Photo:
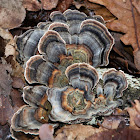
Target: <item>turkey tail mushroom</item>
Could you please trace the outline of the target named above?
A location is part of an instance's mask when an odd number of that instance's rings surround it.
[[[22,63],[26,62],[29,58],[37,53],[37,46],[40,39],[43,35],[45,32],[44,30],[38,29],[32,29],[25,32],[25,33],[17,37],[17,42],[16,40],[17,45],[17,49],[19,53],[18,59],[20,63]]]
[[[47,101],[47,98],[44,96],[46,96],[46,92],[49,88],[45,86],[27,86],[23,88],[23,98],[25,102],[31,106],[32,106],[36,107],[41,105],[41,101],[43,97],[46,98],[45,100]]]
[[[59,32],[59,34],[66,43],[67,44],[71,44],[71,36],[69,32],[69,26],[66,24],[59,22],[55,22],[53,23],[49,26],[49,30],[53,30],[57,32],[58,34]]]
[[[118,71],[114,69],[112,69],[104,73],[103,77],[102,77],[104,85],[104,93],[107,98],[118,98],[122,96],[123,95],[123,91],[127,88],[128,84],[127,86],[127,80],[124,73],[122,73],[124,72],[120,70]]]
[[[70,86],[71,84],[75,89],[78,88],[79,90],[83,90],[86,94],[85,96],[87,100],[92,100],[93,96],[92,94],[91,96],[91,92],[92,88],[94,88],[98,82],[99,78],[97,71],[96,72],[95,68],[88,64],[84,63],[76,63],[72,65],[71,65],[66,69],[65,73],[68,78],[70,82]]]
[[[35,114],[35,119],[36,119],[40,122],[44,123],[48,122],[49,118],[49,116],[51,109],[51,105],[48,100],[48,98],[46,94],[46,93],[49,88],[45,86],[26,86],[25,88],[24,86],[23,93],[23,98],[26,103],[33,107],[37,107]]]
[[[43,22],[39,23],[35,29],[32,29],[26,32],[22,35],[18,37],[17,38],[17,44],[19,55],[18,59],[22,61],[25,64],[28,59],[32,56],[38,54],[38,50],[40,54],[47,55],[47,58],[50,62],[55,63],[59,61],[60,60],[59,56],[63,54],[65,55],[69,55],[70,54],[75,55],[74,50],[76,51],[78,49],[79,53],[78,54],[79,56],[81,49],[81,55],[85,55],[91,57],[92,63],[88,61],[85,62],[90,64],[95,67],[102,66],[104,66],[108,64],[108,57],[111,49],[114,43],[114,39],[113,38],[104,24],[104,19],[100,16],[87,17],[85,13],[80,12],[76,10],[72,10],[68,9],[62,14],[61,12],[57,11],[53,12],[50,14],[50,18],[52,21]],[[70,47],[68,46],[71,45]]]
[[[99,82],[99,76],[95,68],[102,66],[106,66],[109,62],[108,57],[114,43],[114,40],[105,25],[103,18],[97,15],[90,17],[83,13],[76,10],[72,10],[68,9],[63,13],[55,11],[50,14],[50,21],[40,23],[33,29],[28,30],[17,38],[17,50],[19,54],[18,58],[25,69],[24,76],[29,85],[23,88],[23,99],[28,105],[21,107],[14,115],[12,119],[12,124],[11,126],[14,131],[23,131],[24,133],[37,134],[41,125],[50,121],[68,123],[70,124],[75,123],[86,122],[92,119],[96,115],[103,115],[101,116],[109,115],[113,112],[115,108],[119,106],[122,102],[118,97],[121,97],[123,92],[127,87],[127,81],[122,71],[118,71],[114,69],[105,72],[101,80]],[[94,89],[96,86],[96,92]]]
[[[51,110],[51,105],[48,101],[48,96],[47,98],[46,92],[48,89],[47,87],[43,86],[27,86],[22,90],[24,91],[23,96],[24,101],[30,105],[25,105],[20,108],[14,115],[12,118],[11,123],[11,127],[16,131],[23,131],[24,133],[37,134],[39,129],[42,124],[43,123],[47,123],[49,119],[49,115]]]
[[[16,131],[23,131],[24,133],[37,134],[38,134],[39,129],[42,124],[43,123],[41,123],[35,119],[35,115],[34,117],[35,111],[38,109],[35,107],[31,107],[27,105],[22,106],[17,112],[16,112],[12,118],[11,123],[12,130],[13,128]]]
[[[50,115],[50,119],[53,121],[59,121],[72,123],[73,121],[75,122],[79,120],[81,122],[87,119],[91,119],[92,114],[91,114],[89,110],[90,110],[92,103],[93,100],[95,95],[91,92],[95,85],[97,84],[98,80],[98,75],[94,67],[90,66],[89,64],[83,63],[76,63],[71,65],[66,69],[65,73],[69,80],[70,81],[69,86],[67,86],[63,88],[52,88],[47,91],[48,99],[52,106],[52,109]]]
[[[43,56],[39,55],[34,55],[36,56],[33,56],[27,61],[24,75],[25,77],[25,78],[29,84],[38,83],[42,83],[40,84],[52,86],[53,82],[54,78],[55,80],[56,75],[59,75],[60,71],[51,63],[44,59]]]
[[[80,32],[79,37],[79,44],[83,44],[89,48],[91,50],[93,58],[92,57],[92,62],[94,67],[103,66],[109,65],[108,64],[108,57],[111,49],[114,44],[114,40],[110,33],[108,31],[106,27],[102,23],[92,19],[86,19],[88,20],[84,20],[81,24]]]
[[[67,10],[63,13],[66,18],[67,22],[67,24],[68,24],[70,29],[69,30],[69,31],[71,35],[78,34],[79,34],[80,30],[80,25],[83,20],[85,20],[86,16],[87,17],[85,13],[80,12],[76,10],[71,10],[69,9]]]
[[[51,62],[54,63],[58,63],[60,60],[60,56],[62,55],[66,55],[65,41],[63,40],[59,34],[55,31],[49,31],[45,33],[40,40],[38,45],[38,49],[40,54],[47,55],[47,59]]]

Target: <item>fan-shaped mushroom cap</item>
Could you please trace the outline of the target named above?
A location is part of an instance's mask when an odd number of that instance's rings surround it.
[[[25,88],[24,86],[23,93],[23,98],[26,103],[33,107],[37,107],[37,108],[34,114],[35,119],[40,122],[44,123],[48,122],[49,118],[48,116],[49,116],[51,109],[51,105],[48,100],[48,98],[46,94],[46,92],[49,88],[45,86],[26,86]]]
[[[26,106],[23,106],[16,112],[12,118],[11,123],[11,127],[16,131],[23,131],[24,133],[37,134],[38,134],[39,129],[42,124],[43,123],[41,123],[35,119],[35,115],[34,117],[35,111],[38,109],[35,107],[29,107],[28,105],[24,105]]]
[[[49,62],[42,58],[44,57],[39,55],[34,55],[36,56],[33,56],[27,61],[26,66],[25,72],[24,74],[25,78],[28,82],[28,83],[32,84],[33,83],[40,83],[46,85],[50,85],[50,87],[53,83],[54,78],[55,80],[56,74],[57,76],[60,72],[53,64]]]
[[[38,29],[33,29],[29,30],[23,34],[18,37],[17,38],[17,48],[19,52],[19,58],[21,62],[24,61],[22,62],[26,61],[25,62],[32,56],[36,54],[37,50],[37,46],[40,39],[43,35],[45,32],[44,30]]]
[[[86,16],[87,17],[85,13],[80,12],[76,10],[71,10],[69,9],[64,12],[64,16],[66,17],[67,23],[68,24],[70,29],[69,30],[71,35],[78,34],[80,31],[80,25],[83,20],[85,20]]]
[[[55,11],[50,14],[50,19],[54,22],[60,22],[65,23],[66,21],[66,19],[63,14],[59,11]]]
[[[114,43],[114,40],[110,33],[109,33],[107,29],[104,25],[99,22],[95,20],[89,19],[87,19],[81,23],[81,28],[79,38],[79,44],[83,44],[89,48],[91,50],[93,58],[92,57],[93,65],[94,67],[98,67],[99,65],[103,66],[108,64],[108,57],[111,49]]]
[[[66,55],[65,41],[64,43],[64,41],[56,31],[49,31],[45,33],[40,40],[38,45],[38,49],[41,55],[42,54],[46,54],[49,61],[53,63],[56,63],[60,61],[60,56],[62,55]]]
[[[100,114],[100,113],[104,115],[108,115],[112,113],[115,108],[123,104],[123,100],[121,99],[114,100],[114,99],[122,96],[122,92],[127,88],[127,83],[126,78],[123,72],[122,71],[118,71],[114,69],[111,69],[104,73],[102,78],[103,82],[103,88],[99,83],[96,88],[97,94],[98,97],[95,100],[94,104],[95,106],[93,107],[99,110],[100,108],[101,112],[99,112],[99,116]],[[104,109],[105,111],[102,110]]]
[[[87,112],[90,107],[91,107],[91,103],[90,101],[86,101],[86,99],[84,99],[84,95],[83,91],[79,91],[78,89],[74,89],[73,87],[67,86],[69,87],[59,88],[52,88],[47,91],[48,97],[48,99],[52,106],[52,110],[51,111],[50,116],[49,116],[52,121],[58,121],[68,123],[72,123],[83,122],[87,120],[91,119],[91,117]]]
[[[38,106],[42,105],[41,102],[42,98],[45,97],[47,89],[49,88],[45,86],[27,86],[23,88],[23,98],[25,102],[31,106],[37,107]],[[47,99],[46,100],[47,102]]]
[[[127,88],[127,81],[125,76],[123,72],[122,71],[118,71],[114,69],[112,69],[104,73],[103,77],[104,87],[104,93],[106,96],[106,97],[110,96],[108,97],[114,98],[115,96],[117,97],[121,97],[123,95],[123,91]]]
[[[65,72],[67,77],[68,77],[69,80],[71,85],[76,89],[77,87],[79,90],[83,90],[86,94],[85,96],[87,100],[92,100],[93,96],[92,94],[91,96],[91,89],[97,84],[98,80],[98,75],[96,71],[93,67],[88,64],[84,63],[77,63],[73,64],[68,67],[67,68]]]
[[[75,89],[73,87],[67,86],[69,87],[59,88],[52,88],[47,91],[48,99],[52,106],[52,110],[51,110],[49,118],[53,121],[58,121],[66,123],[77,123],[89,121],[91,118],[92,120],[93,115],[100,115],[104,116],[109,115],[113,112],[115,108],[122,104],[122,100],[113,101],[113,100],[109,102],[106,102],[105,97],[103,100],[100,98],[95,99],[95,102],[88,101],[85,99],[84,92],[83,90]]]
[[[51,23],[50,21],[45,21],[47,22],[41,22],[37,24],[37,28],[44,30],[48,30],[49,26]]]
[[[54,121],[70,122],[68,123],[74,122],[79,120],[80,121],[84,121],[88,119],[91,119],[91,116],[97,111],[93,112],[91,110],[92,101],[94,101],[94,96],[95,96],[91,91],[92,88],[97,84],[98,80],[98,75],[95,69],[96,68],[94,68],[88,64],[84,63],[76,63],[71,65],[66,69],[65,73],[68,78],[71,86],[67,86],[63,88],[54,88],[50,89],[47,91],[48,99],[52,106],[52,110],[50,114],[50,119]]]
[[[23,96],[24,101],[31,106],[26,105],[21,107],[14,115],[12,119],[12,122],[11,127],[16,131],[22,131],[26,133],[34,134],[38,134],[38,131],[42,123],[47,123],[49,119],[49,115],[51,110],[51,105],[48,101],[48,96],[47,98],[46,92],[48,88],[49,87],[41,86],[27,86],[22,90],[24,91]]]
[[[66,24],[59,22],[55,22],[53,23],[49,26],[49,30],[53,30],[59,33],[59,34],[66,43],[67,44],[71,44],[71,36],[69,32],[69,26]]]

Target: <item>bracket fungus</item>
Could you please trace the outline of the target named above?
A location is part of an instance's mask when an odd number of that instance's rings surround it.
[[[104,66],[108,64],[108,56],[111,49],[114,43],[114,39],[108,31],[101,16],[88,17],[83,13],[76,10],[72,10],[68,9],[62,14],[61,12],[57,11],[52,12],[50,16],[51,22],[50,21],[44,22],[39,23],[35,29],[31,29],[27,31],[23,34],[21,36],[17,37],[17,49],[19,53],[19,57],[18,58],[21,63],[25,64],[28,59],[32,56],[36,55],[38,52],[38,50],[41,55],[46,55],[48,60],[54,63],[58,63],[62,58],[63,60],[62,56],[67,56],[67,57],[72,55],[73,57],[73,61],[78,61],[77,59],[81,57],[82,61],[89,63],[93,66],[96,67],[100,66]],[[59,59],[58,56],[61,56]]]
[[[93,92],[93,88],[97,85],[98,81],[98,74],[95,68],[85,63],[77,63],[70,65],[66,70],[66,74],[70,81],[69,85],[63,88],[60,88],[56,87],[48,89],[47,93],[48,97],[48,101],[52,104],[52,109],[50,115],[50,119],[53,121],[58,121],[68,123],[75,123],[82,122],[88,120],[89,120],[95,115],[103,115],[103,116],[111,114],[114,110],[117,107],[121,105],[123,101],[121,99],[117,99],[118,93],[118,92],[122,93],[122,91],[126,89],[127,85],[127,82],[125,77],[122,71],[117,71],[114,69],[105,72],[102,78],[103,82],[104,82],[103,87],[99,87],[104,91],[100,93],[98,89],[96,93]],[[122,96],[122,94],[119,95]]]
[[[51,21],[43,22],[39,23],[36,28],[27,31],[17,38],[17,49],[19,53],[18,60],[25,69],[24,76],[29,85],[23,88],[23,99],[28,105],[22,107],[13,115],[11,128],[17,131],[22,131],[26,133],[37,134],[41,124],[49,122],[50,123],[54,122],[77,123],[88,121],[92,119],[96,115],[108,115],[112,113],[114,109],[122,104],[122,100],[117,98],[122,96],[124,91],[127,87],[127,82],[125,76],[122,71],[118,71],[113,69],[104,73],[102,79],[103,83],[99,83],[99,76],[96,67],[105,66],[109,63],[108,58],[111,49],[114,43],[114,39],[108,31],[101,16],[96,16],[90,17],[76,10],[71,10],[69,9],[63,13],[56,11],[51,13],[50,18]],[[96,86],[96,92],[94,89]]]

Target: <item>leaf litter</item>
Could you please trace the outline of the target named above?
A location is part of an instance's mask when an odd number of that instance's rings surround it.
[[[112,49],[120,56],[117,59],[115,56],[114,60],[119,61],[124,63],[124,69],[131,73],[135,73],[139,67],[139,55],[140,57],[139,48],[139,43],[140,41],[138,37],[140,32],[139,27],[138,21],[140,17],[140,7],[139,9],[140,2],[136,0],[132,1],[131,0],[127,1],[117,1],[103,0],[99,1],[95,0],[85,0],[78,8],[87,6],[88,8],[89,14],[93,14],[92,10],[94,4],[95,14],[99,14],[105,17],[107,27],[113,31],[125,33],[124,35],[118,36],[116,38],[121,40],[125,45],[132,45],[133,49],[133,54],[131,49],[128,53],[122,48],[124,45],[120,47],[120,44]],[[0,137],[5,138],[9,136],[10,134],[9,128],[10,124],[10,119],[12,115],[18,108],[24,104],[22,99],[22,95],[20,91],[24,85],[24,81],[23,70],[17,62],[16,60],[15,45],[12,37],[6,33],[7,31],[2,29],[3,35],[7,35],[7,37],[4,37],[1,35],[4,41],[6,41],[3,47],[5,51],[4,54],[7,58],[2,60],[0,65],[0,69],[3,77],[0,77],[2,81],[0,87],[1,85],[0,92],[0,112],[3,112],[0,121],[0,127],[2,128],[0,132]],[[125,119],[122,115],[116,116],[108,116],[111,118],[105,118],[103,123],[104,127],[100,126],[99,128],[95,128],[91,126],[78,124],[79,125],[66,125],[54,133],[55,136],[54,139],[75,139],[80,140],[78,139],[83,139],[82,135],[86,134],[84,139],[91,140],[97,139],[96,140],[102,139],[104,140],[112,138],[117,139],[125,139],[123,138],[131,139],[135,139],[137,140],[140,133],[140,127],[139,120],[140,116],[138,108],[139,106],[139,101],[137,100],[133,106],[127,109],[130,116],[130,125],[129,127],[124,124]],[[56,8],[53,10],[59,10],[63,12],[72,4],[72,0],[68,1],[62,0],[62,2],[58,2]],[[21,132],[16,134],[19,139],[28,139],[26,140],[35,139],[39,139],[38,137],[30,136],[25,135],[25,134]],[[41,9],[38,2],[36,7],[31,3],[31,8],[26,10],[37,11]],[[14,25],[6,25],[6,28],[11,29],[20,26],[22,20]],[[110,128],[104,128],[106,123]],[[45,13],[49,13],[51,11],[45,11]],[[46,129],[42,130],[45,134]],[[128,23],[125,19],[129,19]],[[42,12],[39,11],[41,16]],[[24,18],[24,15],[20,17]],[[132,55],[134,56],[134,61],[132,56]],[[84,0],[79,0],[80,2]],[[77,4],[73,3],[75,6]],[[51,130],[50,134],[53,132]],[[113,6],[115,2],[115,6]],[[110,123],[110,119],[112,120]],[[133,60],[135,63],[134,65]],[[34,8],[34,10],[31,9]]]

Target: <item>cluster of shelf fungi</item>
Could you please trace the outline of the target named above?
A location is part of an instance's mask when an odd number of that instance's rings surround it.
[[[28,104],[21,107],[14,115],[12,119],[11,130],[32,134],[38,134],[40,126],[45,123],[56,123],[60,122],[71,124],[86,122],[90,121],[96,115],[106,116],[111,114],[117,107],[122,105],[123,101],[119,98],[123,96],[123,92],[127,87],[127,81],[123,72],[112,69],[105,72],[102,77],[101,83],[96,68],[99,67],[108,65],[108,57],[114,43],[114,40],[105,25],[103,18],[100,16],[96,16],[90,17],[79,11],[69,9],[63,13],[56,11],[51,13],[49,21],[39,23],[36,28],[28,30],[23,34],[17,37],[17,50],[19,53],[18,60],[25,70],[24,76],[28,84],[27,86],[23,88],[23,99]],[[92,90],[96,88],[96,90]]]

